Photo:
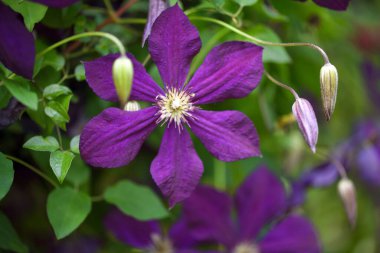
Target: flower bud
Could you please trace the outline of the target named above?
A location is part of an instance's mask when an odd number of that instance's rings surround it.
[[[300,130],[303,135],[305,140],[310,147],[313,152],[316,153],[316,145],[318,138],[318,125],[314,111],[310,103],[305,99],[301,98],[297,98],[292,107],[293,114],[297,120]]]
[[[136,101],[129,101],[125,104],[124,109],[126,111],[131,111],[131,112],[135,111],[139,111],[141,108],[138,102]]]
[[[338,191],[341,198],[345,207],[346,212],[349,220],[352,226],[354,226],[356,221],[357,212],[356,195],[355,187],[351,180],[347,178],[343,178],[339,181],[338,186]]]
[[[133,73],[133,66],[131,60],[125,56],[120,56],[119,58],[114,61],[112,70],[113,74],[113,79],[117,94],[119,98],[120,103],[124,106],[127,101],[131,92],[132,87]]]
[[[321,68],[320,75],[320,79],[321,91],[324,113],[327,120],[331,120],[330,119],[335,108],[336,99],[337,95],[338,83],[338,74],[337,70],[334,65],[330,64],[332,63],[327,63]]]

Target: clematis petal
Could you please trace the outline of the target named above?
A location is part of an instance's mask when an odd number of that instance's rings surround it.
[[[90,61],[84,63],[86,78],[92,90],[101,98],[107,100],[116,102],[118,99],[112,76],[112,68],[113,62],[120,56],[117,54],[112,54]],[[157,95],[162,93],[162,89],[157,85],[146,71],[142,64],[137,61],[133,55],[127,54],[128,57],[132,60],[134,71],[134,75],[130,100],[137,100],[141,101],[154,102]]]
[[[117,208],[108,213],[104,221],[105,227],[119,240],[129,245],[137,248],[144,249],[148,248],[152,244],[151,236],[154,234],[161,234],[159,223],[156,221],[139,221],[131,217],[124,214],[120,211]]]
[[[159,151],[151,166],[151,173],[154,180],[165,196],[169,197],[169,203],[172,208],[177,203],[189,197],[197,185],[203,172],[203,165],[194,148],[189,134],[185,129],[179,133],[178,129],[171,125],[165,131]]]
[[[89,164],[96,167],[112,168],[126,165],[134,159],[141,147],[144,141],[154,129],[156,126],[155,122],[157,118],[155,115],[158,109],[150,107],[139,111],[129,112],[121,110],[117,108],[109,108],[105,110],[100,114],[89,121],[83,130],[80,139],[80,152],[83,159]]]
[[[1,36],[0,43],[0,61],[6,67],[15,73],[29,79],[32,79],[35,59],[35,47],[33,35],[25,27],[21,19],[19,19],[18,15],[0,1],[0,32]]]
[[[240,228],[240,238],[242,241],[247,240],[251,240],[255,238],[263,227],[268,224],[282,212],[284,212],[286,208],[286,193],[280,180],[269,170],[265,167],[260,167],[250,175],[240,187],[237,192],[235,199],[235,203],[237,208],[238,217]]]
[[[263,48],[247,42],[241,42],[233,41],[224,43],[212,49],[187,86],[190,91],[195,94],[194,100],[196,104],[204,104],[223,101],[228,98],[241,98],[247,96],[252,90],[256,88],[260,81],[262,76],[263,70],[262,56]]]
[[[201,41],[197,29],[192,25],[187,17],[177,4],[176,5],[165,10],[161,14],[154,23],[149,38],[149,43],[148,47],[153,61],[156,63],[162,79],[167,88],[175,87],[176,88],[180,88],[183,86],[187,76],[192,59],[199,51],[201,47]]]
[[[225,111],[219,112],[213,111],[197,110],[192,113],[193,117],[190,121],[190,126],[195,135],[198,137],[211,154],[220,160],[229,162],[256,156],[260,156],[259,137],[253,124],[243,113],[236,111]]]
[[[38,3],[40,3],[49,7],[58,8],[63,8],[73,4],[76,2],[80,1],[78,0],[31,0]]]
[[[235,241],[236,232],[231,219],[231,215],[232,201],[228,195],[222,192],[220,192],[210,187],[204,186],[198,186],[194,192],[183,204],[183,210],[184,218],[187,222],[190,231],[189,233],[193,238],[199,242],[209,242],[220,243],[228,248],[232,247]]]
[[[261,253],[317,253],[321,252],[319,242],[315,231],[311,223],[307,219],[295,215],[291,215],[272,228],[259,244],[260,252]]]
[[[350,1],[351,0],[313,0],[315,3],[323,7],[325,7],[333,10],[342,11],[346,10],[348,8]]]
[[[149,8],[148,19],[144,30],[143,41],[142,43],[144,47],[145,42],[149,36],[150,35],[153,24],[157,18],[164,10],[168,8],[168,3],[167,5],[166,0],[149,0]]]

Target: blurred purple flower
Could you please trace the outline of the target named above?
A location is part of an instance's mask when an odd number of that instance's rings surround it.
[[[333,10],[339,11],[343,11],[347,9],[351,0],[313,0],[317,5]],[[304,2],[307,0],[296,0],[299,1]]]
[[[35,59],[35,48],[34,39],[32,33],[27,30],[19,15],[11,10],[11,9],[0,1],[0,32],[1,36],[0,43],[0,61],[6,67],[15,73],[29,79],[32,79]]]
[[[94,238],[87,236],[82,236],[78,237],[70,237],[60,241],[56,243],[54,249],[50,252],[55,253],[71,253],[75,252],[86,253],[96,253],[100,251],[100,242],[95,238]]]
[[[283,216],[287,208],[287,198],[285,190],[280,180],[267,169],[265,167],[261,167],[251,174],[239,188],[234,199],[234,204],[227,194],[217,191],[209,187],[199,186],[189,198],[183,204],[184,219],[187,223],[191,232],[190,234],[196,241],[215,242],[224,246],[227,252],[239,253],[243,252],[256,253],[285,253],[289,252],[296,253],[316,253],[320,252],[320,248],[318,239],[312,225],[307,219],[294,214],[285,217]],[[232,208],[236,207],[237,221],[236,225],[232,219]],[[264,236],[261,232],[266,226],[270,226],[268,231]]]
[[[186,86],[185,82],[192,59],[200,51],[201,43],[198,32],[179,7],[176,5],[164,11],[155,21],[149,39],[149,51],[158,68],[165,86],[164,90],[153,81],[144,68],[131,54],[127,56],[133,61],[134,71],[133,85],[130,99],[154,103],[154,106],[137,111],[131,112],[115,108],[107,109],[93,119],[84,127],[80,141],[80,148],[83,159],[92,166],[110,168],[126,165],[134,159],[146,139],[159,123],[167,125],[158,154],[151,165],[151,173],[156,183],[169,200],[171,206],[188,197],[195,188],[203,172],[203,165],[194,148],[188,131],[185,126],[188,125],[209,151],[217,158],[224,161],[234,161],[260,155],[259,138],[253,123],[243,113],[236,111],[226,111],[216,112],[200,110],[199,105],[223,101],[228,98],[240,98],[249,94],[259,84],[262,74],[262,48],[248,42],[226,42],[214,48]],[[112,64],[119,55],[110,55],[85,63],[86,77],[90,86],[99,97],[112,101],[118,101],[112,78]]]
[[[367,89],[367,93],[370,98],[375,105],[379,108],[380,108],[380,68],[376,66],[371,62],[369,61],[365,61],[362,65],[362,71],[365,83]]]
[[[120,241],[135,248],[141,249],[148,252],[192,253],[201,252],[207,253],[204,251],[199,251],[195,250],[195,241],[190,237],[188,229],[186,225],[182,220],[172,226],[167,235],[164,234],[161,229],[158,221],[139,221],[129,216],[123,214],[118,209],[114,209],[105,217],[105,227]],[[211,250],[206,252],[211,253]]]
[[[336,149],[331,158],[342,164],[346,171],[357,169],[362,179],[371,186],[376,187],[380,187],[380,128],[374,121],[366,121],[358,125],[352,136]],[[336,182],[340,177],[336,163],[333,161],[328,161],[320,165],[304,172],[292,185],[293,190],[290,199],[290,206],[296,206],[302,204],[305,199],[305,194],[308,187],[326,187]]]

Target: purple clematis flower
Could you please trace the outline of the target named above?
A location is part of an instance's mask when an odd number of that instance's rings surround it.
[[[189,83],[185,84],[186,79],[192,59],[200,50],[201,42],[197,31],[180,8],[176,5],[164,11],[155,21],[149,38],[149,51],[158,68],[165,86],[163,89],[155,83],[142,66],[132,55],[128,55],[134,66],[134,77],[130,99],[151,102],[153,106],[133,112],[114,108],[107,109],[93,119],[85,126],[81,135],[80,144],[81,157],[89,164],[96,167],[112,168],[126,165],[134,159],[146,139],[158,124],[167,125],[158,154],[151,165],[151,173],[154,180],[164,194],[169,197],[170,207],[188,197],[195,188],[203,172],[203,165],[194,148],[189,134],[185,126],[189,126],[209,151],[217,158],[223,161],[232,161],[260,155],[259,138],[253,123],[243,113],[236,111],[213,112],[200,109],[200,105],[222,101],[228,98],[240,98],[249,94],[259,83],[263,72],[262,57],[262,48],[250,43],[233,41],[224,43],[214,48],[208,55]],[[117,102],[118,98],[112,81],[112,64],[119,55],[109,55],[98,59],[85,63],[86,78],[90,86],[97,95],[104,99]]]
[[[280,180],[267,169],[264,167],[260,167],[247,178],[237,191],[234,200],[234,204],[227,194],[217,191],[210,187],[200,186],[195,190],[191,197],[184,201],[183,207],[184,219],[187,223],[191,231],[190,235],[197,241],[214,242],[221,244],[225,247],[225,252],[235,253],[320,253],[320,246],[315,232],[310,222],[306,219],[297,215],[292,214],[286,217],[282,217],[287,208],[287,198],[285,190]],[[232,218],[232,208],[236,207],[237,225]],[[261,233],[265,226],[269,226],[268,232],[264,235]]]
[[[333,10],[339,11],[343,11],[347,9],[351,0],[313,0],[317,5]],[[305,2],[307,0],[296,0],[299,1]]]
[[[0,43],[0,62],[13,72],[26,78],[31,79],[33,75],[35,56],[35,48],[34,39],[32,33],[27,30],[20,16],[0,1],[0,32],[1,36]]]
[[[0,45],[0,62],[6,67],[13,72],[28,79],[32,79],[35,61],[35,44],[33,34],[27,30],[20,16],[0,1],[0,32],[1,36]],[[32,0],[35,2],[41,3],[51,7],[62,8],[72,4],[79,0]]]
[[[156,253],[202,253],[212,253],[212,251],[199,251],[195,249],[196,243],[189,234],[188,228],[184,222],[180,221],[172,226],[167,235],[165,235],[161,229],[158,221],[139,221],[129,216],[125,215],[115,208],[105,217],[105,227],[120,241],[135,248],[141,249],[147,252]]]

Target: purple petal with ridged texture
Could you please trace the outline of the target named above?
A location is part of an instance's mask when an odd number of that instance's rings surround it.
[[[183,202],[183,211],[184,217],[187,222],[193,238],[199,242],[208,242],[221,243],[228,248],[231,248],[235,242],[236,231],[231,219],[232,200],[227,194],[218,191],[210,187],[204,186],[198,186],[192,195],[188,199]]]
[[[339,11],[343,11],[347,9],[349,5],[350,1],[351,0],[313,0],[315,3],[323,7],[325,7],[334,10]]]
[[[15,73],[29,79],[32,79],[35,59],[35,48],[34,39],[32,33],[27,30],[24,25],[21,18],[7,6],[5,6],[0,0],[0,32],[1,36],[0,43],[0,61],[6,67]]]
[[[156,63],[162,79],[167,88],[175,87],[176,88],[180,88],[184,85],[192,59],[199,51],[201,47],[201,41],[197,29],[192,25],[187,17],[176,3],[176,5],[165,10],[161,14],[154,23],[148,40],[149,42],[148,46],[152,59]]]
[[[215,111],[196,110],[191,114],[195,117],[189,120],[190,126],[195,135],[198,137],[210,153],[220,160],[229,162],[261,155],[259,144],[259,137],[251,120],[242,113],[238,111],[223,111],[219,112]]]
[[[173,124],[166,128],[165,131],[158,154],[151,164],[151,173],[154,180],[165,196],[169,198],[169,204],[171,208],[177,203],[189,197],[190,195],[198,184],[203,172],[203,165],[193,146],[190,136],[186,129],[183,129],[179,134],[179,130]]]
[[[365,181],[365,182],[369,183],[374,186],[380,186],[380,146],[379,146],[368,144],[368,145],[362,148],[359,152],[357,158],[357,162],[358,168],[362,177]]]
[[[114,84],[112,74],[112,69],[113,63],[119,56],[119,54],[111,54],[88,62],[84,62],[85,72],[87,81],[92,90],[102,99],[117,102],[118,98]],[[127,54],[133,63],[134,73],[131,95],[130,96],[130,100],[134,100],[151,102],[155,102],[156,96],[163,93],[162,89],[157,85],[146,71],[143,65],[137,61],[133,55]]]
[[[148,18],[147,22],[145,26],[144,32],[142,45],[144,46],[145,42],[149,36],[150,35],[153,24],[157,18],[164,10],[168,8],[168,3],[167,5],[166,0],[149,0],[149,7]]]
[[[80,139],[80,152],[83,159],[89,164],[96,167],[110,168],[119,167],[127,164],[133,160],[139,151],[144,141],[156,127],[156,117],[157,110],[154,106],[139,111],[131,112],[124,111],[117,108],[109,108],[105,110],[100,114],[89,121],[82,131]]]
[[[124,214],[120,211],[117,208],[108,213],[104,221],[105,227],[119,240],[129,245],[137,248],[144,249],[148,248],[152,243],[151,236],[154,234],[160,235],[161,233],[159,223],[156,221],[139,221],[131,217]]]
[[[260,253],[320,253],[321,249],[319,243],[316,233],[311,223],[305,218],[295,215],[291,215],[272,228],[259,244]]]
[[[242,241],[247,240],[251,240],[255,238],[263,227],[268,224],[286,209],[286,194],[283,186],[280,180],[269,170],[265,167],[260,167],[249,176],[239,188],[235,197],[235,202],[237,210],[240,229],[240,235],[239,237]]]
[[[40,3],[49,7],[58,8],[63,8],[73,4],[79,1],[80,0],[31,0],[34,2]]]
[[[212,49],[187,86],[190,92],[195,94],[194,100],[196,104],[204,104],[208,103],[219,102],[229,98],[241,98],[246,96],[256,88],[260,81],[262,76],[263,70],[262,56],[263,48],[247,42],[241,42],[233,41],[224,43]]]

